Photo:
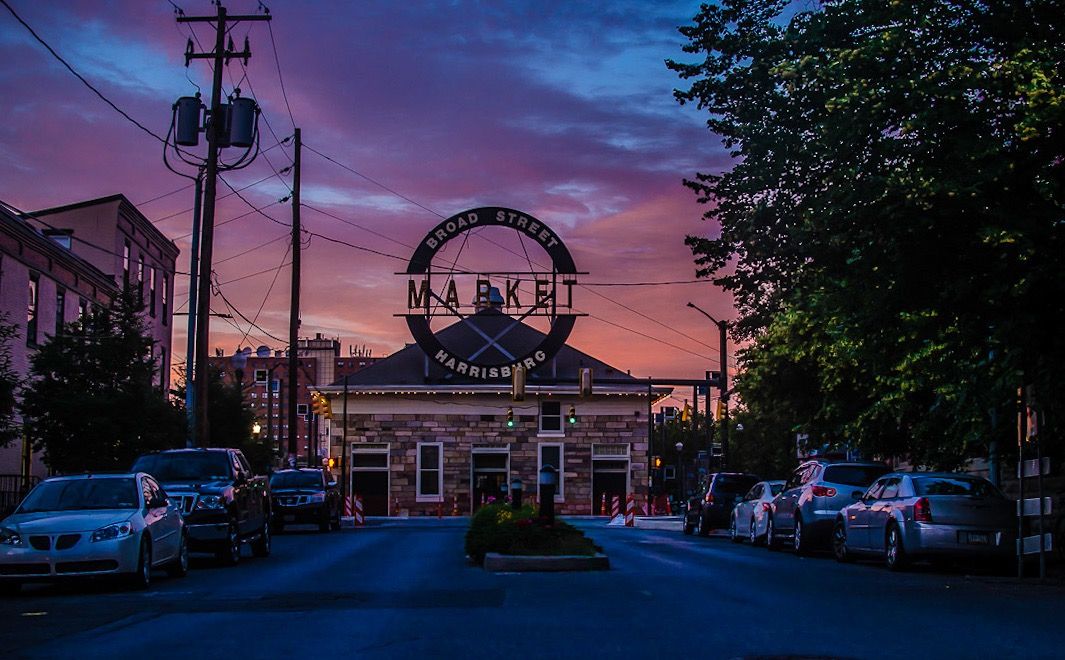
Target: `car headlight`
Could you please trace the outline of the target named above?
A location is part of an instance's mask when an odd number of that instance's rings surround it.
[[[324,493],[312,493],[309,498],[308,502],[320,503],[325,501],[325,497]]]
[[[92,542],[97,542],[113,540],[128,537],[132,532],[132,524],[128,521],[110,525],[100,528],[93,532],[91,539]]]
[[[14,546],[22,546],[22,538],[18,533],[10,529],[4,528],[0,528],[0,544]]]
[[[204,495],[199,497],[196,507],[197,510],[215,510],[224,509],[226,505],[225,498],[219,495]]]

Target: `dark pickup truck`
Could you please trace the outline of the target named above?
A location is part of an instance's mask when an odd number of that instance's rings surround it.
[[[131,469],[136,472],[145,472],[155,477],[183,515],[188,533],[190,550],[213,552],[225,564],[239,563],[242,544],[251,544],[253,555],[265,558],[270,552],[270,529],[271,497],[268,478],[255,476],[241,451],[236,449],[209,448],[172,450],[140,456]]]

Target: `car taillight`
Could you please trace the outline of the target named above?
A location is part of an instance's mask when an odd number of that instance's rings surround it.
[[[914,503],[913,510],[913,520],[919,522],[932,522],[932,517],[930,503],[927,498],[921,497]]]
[[[712,505],[714,501],[714,497],[712,493],[708,492],[705,497],[705,502]]]
[[[814,485],[812,488],[812,494],[817,497],[834,497],[837,491],[833,488],[824,486]]]

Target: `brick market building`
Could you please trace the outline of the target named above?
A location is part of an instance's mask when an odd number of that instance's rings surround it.
[[[403,515],[418,516],[468,514],[485,502],[503,495],[503,485],[520,478],[526,499],[537,498],[538,470],[547,463],[560,468],[556,511],[571,515],[599,514],[602,500],[634,494],[644,503],[648,490],[648,418],[651,404],[669,393],[571,347],[564,345],[552,359],[528,373],[525,400],[514,402],[509,378],[488,382],[455,374],[435,363],[418,345],[411,345],[321,390],[330,398],[333,415],[331,438],[333,455],[344,457],[342,478],[348,479],[349,492],[363,496],[366,515]],[[489,306],[441,331],[440,339],[468,356],[484,344],[484,336],[503,337],[486,353],[487,360],[502,360],[497,350],[516,355],[541,341],[544,334]],[[595,383],[591,396],[579,397],[578,378],[581,368],[591,369]]]

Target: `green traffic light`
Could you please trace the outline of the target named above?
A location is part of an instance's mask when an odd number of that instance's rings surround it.
[[[576,422],[576,417],[572,416],[570,417],[569,418],[569,423],[571,424],[575,424]]]
[[[509,427],[513,427],[514,425],[514,424],[513,420],[508,420],[507,422],[507,426]]]

